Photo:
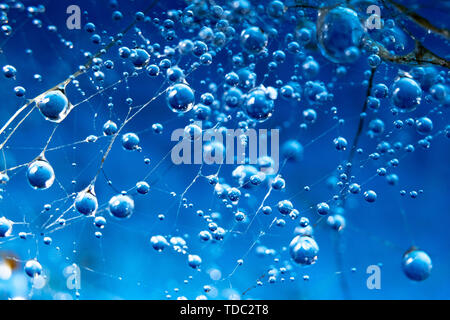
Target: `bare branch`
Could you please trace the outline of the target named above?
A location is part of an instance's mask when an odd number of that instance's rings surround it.
[[[391,0],[386,0],[382,2],[386,1],[410,19],[418,25],[427,30],[429,30],[444,37],[448,40],[450,40],[450,32],[448,29],[442,28],[435,26],[429,21],[425,18],[409,9],[401,4],[395,2]]]

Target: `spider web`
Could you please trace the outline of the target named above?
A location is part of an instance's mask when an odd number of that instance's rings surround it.
[[[391,224],[404,229],[398,237],[373,227],[355,216],[360,209],[370,211],[362,195],[348,193],[348,182],[357,182],[363,191],[381,188],[379,168],[386,167],[389,173],[396,172],[395,158],[402,165],[419,152],[407,153],[403,147],[409,144],[422,151],[423,139],[395,128],[393,121],[410,117],[389,112],[389,100],[383,100],[379,111],[363,109],[374,83],[392,84],[400,68],[385,62],[376,68],[345,66],[347,74],[339,75],[336,66],[314,50],[307,51],[319,62],[321,71],[313,80],[327,79],[326,88],[335,98],[318,106],[305,100],[276,100],[274,117],[261,124],[250,121],[246,125],[281,129],[281,143],[296,138],[304,147],[304,159],[297,162],[281,159],[279,172],[254,188],[246,189],[231,177],[237,165],[173,165],[170,156],[174,143],[170,141],[170,133],[191,123],[193,114],[175,114],[167,107],[166,94],[172,84],[162,74],[150,78],[145,69],[134,68],[130,61],[119,56],[119,47],[153,49],[148,64],[158,65],[164,58],[184,70],[186,83],[194,90],[197,104],[202,94],[212,93],[216,100],[210,119],[204,122],[208,128],[236,128],[248,119],[242,111],[224,108],[225,74],[254,63],[258,85],[277,86],[277,79],[287,83],[297,77],[301,86],[307,81],[294,54],[287,53],[286,61],[275,71],[267,71],[271,53],[286,46],[285,36],[295,33],[296,28],[288,23],[289,15],[300,15],[299,8],[290,7],[280,21],[270,19],[260,8],[252,7],[254,13],[242,18],[242,24],[277,28],[280,35],[269,39],[269,56],[249,58],[239,45],[240,22],[235,22],[236,33],[220,46],[211,45],[215,52],[212,65],[201,65],[196,56],[179,54],[181,39],[201,40],[197,32],[204,26],[213,25],[214,17],[204,17],[186,26],[180,20],[189,15],[181,4],[154,3],[131,3],[106,9],[91,5],[83,9],[82,22],[94,22],[96,30],[92,33],[81,30],[66,30],[65,15],[55,16],[52,12],[64,12],[64,4],[47,3],[44,11],[40,6],[23,8],[12,3],[8,12],[12,33],[2,38],[2,63],[16,66],[18,71],[14,79],[2,79],[5,108],[1,112],[2,126],[1,133],[2,167],[9,180],[2,187],[2,214],[13,222],[13,233],[0,241],[3,258],[18,283],[11,285],[5,298],[169,298],[238,298],[316,297],[321,288],[328,287],[331,296],[349,297],[355,287],[364,286],[366,261],[381,265],[394,255],[397,259],[416,242],[413,230],[417,230],[405,213],[410,206],[397,200]],[[329,265],[316,272],[315,267],[301,268],[290,259],[288,247],[301,217],[308,217],[321,250],[318,258]],[[35,103],[45,94],[62,86],[73,108],[61,123],[45,121]],[[40,155],[44,155],[55,170],[55,183],[47,190],[34,190],[27,185],[26,169]],[[95,215],[105,217],[107,223],[103,229],[94,226],[94,216],[83,216],[74,209],[75,196],[90,186],[94,186],[99,205]],[[423,99],[421,116],[432,118],[435,128],[428,141],[438,141],[446,135],[446,111],[432,99]],[[108,200],[124,191],[136,201],[131,219],[117,220],[108,213]],[[316,204],[328,202],[334,215],[345,210],[345,228],[338,232],[329,227],[328,217],[318,217]],[[352,255],[351,241],[357,237],[368,246],[377,246],[371,258],[360,264]],[[29,259],[37,259],[44,269],[41,275],[25,281],[21,266]],[[128,131],[140,137],[139,149],[131,152],[122,149],[120,139]],[[420,199],[423,191],[417,186],[401,185],[379,192],[398,199],[399,190],[406,189]],[[387,142],[407,141],[393,153],[382,153],[374,160],[377,144]],[[382,117],[387,128],[381,135],[367,135],[367,122]],[[282,216],[276,208],[280,200],[290,200],[299,212],[298,216]],[[212,231],[218,227],[225,229],[225,238],[202,242],[198,237],[199,231]],[[239,201],[234,203],[218,192],[219,186],[237,188],[242,192]],[[150,237],[163,235],[171,245],[160,253],[152,249]],[[332,141],[337,137],[346,137],[351,144],[345,152],[337,152]],[[102,126],[109,119],[118,124],[118,131],[111,136],[103,135]],[[317,121],[307,124],[301,113],[312,107],[317,113]],[[175,40],[168,39],[164,19],[174,19]],[[201,256],[203,262],[199,268],[190,268],[187,262],[189,254]],[[137,194],[136,183],[140,181],[149,182],[150,192],[145,195]],[[118,21],[97,17],[97,12],[109,16],[120,9],[124,17]],[[14,87],[23,83],[27,91],[24,98],[14,97]],[[270,182],[278,178],[286,180],[286,187],[280,191],[273,188]],[[304,8],[305,17],[314,21],[317,14],[316,8]],[[344,96],[357,87],[358,94],[344,105]],[[245,64],[238,67],[232,64],[235,55],[242,55]],[[76,275],[76,288],[67,288],[67,280]],[[243,222],[235,221],[234,214],[243,211],[246,217]],[[267,216],[262,213],[263,206],[273,207],[272,215]],[[135,13],[140,9],[147,18],[136,20]],[[91,43],[93,33],[101,37],[100,44]],[[274,286],[276,295],[259,287]],[[314,166],[316,157],[328,159]],[[115,63],[112,69],[106,68],[106,60]],[[162,133],[155,129],[155,123],[162,126]],[[214,2],[199,2],[212,8]],[[418,168],[414,160],[407,168]],[[215,186],[210,182],[214,177],[219,181]],[[382,256],[377,250],[388,250]]]

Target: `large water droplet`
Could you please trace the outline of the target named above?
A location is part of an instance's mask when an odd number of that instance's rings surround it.
[[[31,186],[35,189],[47,189],[52,186],[55,179],[54,171],[52,167],[48,161],[44,157],[40,157],[35,160],[28,166],[27,175],[28,180]]]

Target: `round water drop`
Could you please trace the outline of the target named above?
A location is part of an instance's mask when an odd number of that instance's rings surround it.
[[[88,23],[86,24],[84,29],[87,31],[85,32],[92,33],[94,32],[96,28],[95,24],[91,23]]]
[[[104,217],[100,216],[96,216],[94,219],[94,225],[99,228],[102,229],[106,224],[106,219]]]
[[[208,241],[212,239],[212,237],[209,231],[203,230],[204,231],[200,231],[199,236],[199,238],[203,241]]]
[[[349,187],[349,191],[353,194],[358,194],[361,190],[361,189],[360,185],[356,183],[351,183]]]
[[[264,175],[262,174],[255,174],[257,175],[252,175],[250,178],[250,182],[251,184],[256,186],[261,184],[264,178]]]
[[[250,182],[250,178],[258,174],[258,170],[253,166],[249,165],[239,165],[232,173],[232,177],[237,180],[240,186],[245,189],[248,189],[252,187],[252,185]]]
[[[17,71],[15,67],[10,65],[6,65],[2,68],[4,76],[7,78],[14,78],[16,75]]]
[[[58,123],[62,121],[67,115],[69,111],[70,107],[69,101],[66,96],[62,91],[58,90],[54,90],[47,93],[42,96],[37,102],[37,106],[42,114],[45,118],[47,120]]]
[[[346,139],[342,137],[338,137],[334,139],[333,142],[335,146],[338,151],[342,151],[346,150],[347,144],[348,144]]]
[[[434,84],[430,89],[431,96],[436,100],[436,101],[441,103],[446,101],[448,98],[449,92],[448,87],[442,84]]]
[[[5,184],[9,182],[9,177],[7,173],[8,172],[0,172],[0,184]]]
[[[365,192],[364,193],[364,197],[366,201],[370,203],[375,202],[377,198],[377,194],[373,190],[369,190]]]
[[[224,93],[223,98],[224,101],[226,105],[227,106],[231,108],[235,108],[239,106],[242,102],[242,99],[243,95],[241,90],[233,87]]]
[[[139,137],[134,133],[127,133],[122,136],[122,146],[123,146],[125,150],[127,150],[131,151],[137,149],[140,141]]]
[[[215,240],[219,241],[223,240],[224,237],[226,233],[225,229],[224,229],[220,227],[219,227],[213,232],[213,236]],[[201,262],[201,259],[200,260]]]
[[[231,86],[237,86],[235,85],[239,84],[239,76],[235,72],[231,72],[225,75],[225,83]]]
[[[131,54],[131,50],[127,47],[122,47],[120,48],[119,49],[119,56],[122,58],[126,58],[130,57]]]
[[[194,93],[192,89],[188,86],[182,83],[178,83],[168,89],[167,94],[167,100],[169,108],[174,112],[183,113],[190,111],[192,109],[194,102]]]
[[[313,109],[307,109],[303,111],[303,116],[305,120],[306,121],[312,123],[317,120],[317,112]]]
[[[239,211],[235,213],[235,220],[239,222],[243,221],[246,217],[245,213],[244,213],[240,211]]]
[[[42,267],[40,263],[36,260],[32,259],[34,260],[28,260],[25,265],[24,270],[27,275],[32,278],[33,278],[41,274],[42,272]]]
[[[188,264],[191,268],[195,269],[199,268],[202,262],[202,260],[200,256],[196,255],[188,255]]]
[[[308,226],[309,224],[309,219],[305,217],[301,217],[299,223],[300,226],[304,228]]]
[[[379,83],[375,85],[374,84],[373,92],[374,96],[379,99],[387,97],[389,91],[388,87],[384,84],[383,83]]]
[[[432,268],[432,263],[431,259],[426,252],[416,249],[412,249],[404,254],[402,262],[402,267],[403,271],[408,278],[415,281],[422,281],[428,278],[431,272]]]
[[[277,176],[271,183],[272,188],[275,190],[281,190],[285,188],[285,180],[279,176]]]
[[[194,45],[194,43],[189,39],[183,39],[185,40],[181,40],[178,44],[178,49],[180,52],[180,53],[184,55],[192,52]]]
[[[153,64],[151,65],[149,65],[146,70],[148,75],[152,77],[155,77],[159,75],[160,70],[158,66]]]
[[[75,207],[78,212],[84,215],[94,215],[98,207],[98,202],[93,188],[92,187],[88,187],[87,189],[80,192],[78,194],[75,200]]]
[[[373,133],[378,135],[383,133],[384,131],[385,126],[383,121],[380,119],[372,119],[369,124],[369,128]]]
[[[182,248],[187,249],[186,242],[182,237],[171,237],[170,239],[170,243],[172,244],[174,248]]]
[[[14,91],[17,97],[23,97],[26,93],[26,89],[24,87],[20,86],[16,86],[14,89]]]
[[[329,216],[327,220],[327,224],[334,230],[338,231],[338,232],[344,229],[346,224],[345,218],[342,215],[338,214],[334,214],[336,215]]]
[[[275,0],[270,2],[267,8],[267,13],[270,17],[274,18],[278,18],[282,17],[286,9],[282,1]]]
[[[119,218],[129,218],[133,212],[134,208],[134,200],[130,197],[127,195],[118,194],[120,195],[113,196],[110,200],[108,204],[109,206],[109,210],[112,216]]]
[[[194,44],[194,48],[193,46],[192,51],[194,55],[199,57],[208,51],[208,47],[207,44],[201,41],[195,41]]]
[[[103,126],[103,133],[105,136],[109,136],[114,134],[117,132],[118,128],[116,123],[110,120],[108,120]]]
[[[42,190],[51,187],[55,179],[54,171],[52,167],[49,162],[42,158],[39,158],[31,163],[28,167],[27,172],[27,177],[30,185],[35,189],[40,189]]]
[[[322,82],[312,81],[307,81],[305,85],[304,94],[305,97],[308,102],[312,104],[320,104],[328,100],[330,96],[325,86]]]
[[[263,86],[250,92],[247,96],[244,105],[244,109],[246,113],[251,119],[256,120],[260,122],[264,122],[271,117],[274,109],[274,103]]]
[[[131,53],[130,58],[134,66],[138,69],[139,69],[146,66],[148,63],[150,59],[150,56],[146,50],[142,49],[135,49],[131,51]]]
[[[181,82],[183,81],[185,76],[183,70],[180,68],[176,66],[168,69],[167,69],[166,73],[167,79],[171,82]]]
[[[241,191],[237,188],[231,188],[228,190],[228,194],[227,194],[229,199],[234,202],[239,200],[239,199],[241,195]]]
[[[417,132],[424,135],[428,135],[433,129],[433,124],[432,120],[427,117],[422,117],[418,119],[417,119],[415,123]]]
[[[1,29],[5,36],[10,36],[12,34],[13,30],[11,26],[7,25],[2,25]]]
[[[266,47],[268,42],[268,38],[266,34],[258,27],[250,27],[242,31],[240,38],[241,45],[243,49],[250,53],[258,53],[262,51]]]
[[[394,105],[398,108],[400,112],[409,112],[415,110],[421,101],[422,90],[415,80],[409,78],[403,77],[395,82],[392,88],[392,101]]]
[[[121,20],[123,18],[123,14],[119,11],[114,11],[112,15],[112,19],[116,21]]]
[[[293,204],[288,200],[283,200],[278,202],[277,207],[280,213],[284,215],[288,215],[293,209]]]
[[[188,125],[184,128],[184,137],[191,141],[198,140],[202,137],[202,129],[196,124],[193,123]]]
[[[396,185],[398,183],[399,179],[398,175],[393,173],[394,174],[388,174],[390,175],[386,176],[386,181],[387,179],[388,184],[392,185]]]
[[[167,247],[170,245],[166,238],[160,235],[156,235],[158,236],[152,236],[150,240],[152,246],[156,251],[161,252]]]
[[[290,255],[295,262],[302,265],[310,265],[314,264],[317,260],[318,256],[319,248],[315,240],[312,237],[297,235],[291,242],[289,246]]]
[[[320,67],[318,63],[312,58],[308,58],[302,65],[302,68],[304,73],[307,78],[311,78],[315,77],[319,73]]]
[[[302,159],[303,157],[303,151],[304,149],[302,145],[296,140],[287,140],[283,145],[281,151],[282,156],[286,159],[294,161],[298,161]]]
[[[97,141],[98,137],[94,135],[90,135],[84,140],[87,142],[91,143],[95,143]]]
[[[255,87],[257,78],[257,74],[248,68],[242,68],[237,71],[237,72],[239,79],[239,86],[240,88],[245,90],[249,90]]]
[[[153,132],[157,134],[161,134],[163,133],[163,129],[164,129],[163,125],[159,123],[154,123],[153,125],[152,123],[152,128]]]
[[[138,193],[143,194],[147,194],[149,192],[150,188],[149,184],[148,183],[144,181],[141,181],[136,184],[136,189]]]
[[[325,202],[323,202],[318,204],[317,205],[317,211],[319,215],[327,215],[329,213],[330,209],[329,205]]]
[[[214,140],[205,144],[203,147],[203,156],[205,163],[209,164],[216,163],[223,163],[224,160],[226,155],[226,150],[224,145],[220,141],[216,141]]]
[[[13,225],[12,221],[4,217],[1,217],[0,220],[0,238],[7,237],[11,234],[13,226]]]
[[[350,63],[355,61],[358,56],[359,55],[354,53],[357,52],[364,34],[364,31],[356,12],[348,8],[342,7],[336,7],[332,9],[324,8],[319,11],[317,23],[317,38],[319,47],[321,52],[326,58],[335,63]]]

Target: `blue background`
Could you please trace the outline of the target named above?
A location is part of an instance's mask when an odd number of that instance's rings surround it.
[[[228,233],[223,242],[202,244],[196,235],[208,224],[196,214],[196,210],[221,212],[220,225],[229,231],[235,224],[233,211],[226,208],[205,179],[200,177],[185,195],[194,208],[181,209],[178,223],[174,228],[180,196],[198,172],[198,165],[172,166],[168,157],[150,176],[151,192],[146,195],[133,195],[136,207],[132,218],[122,221],[112,219],[104,209],[108,200],[119,191],[130,189],[158,164],[174,144],[169,138],[172,131],[187,124],[191,114],[180,117],[170,111],[163,96],[157,99],[126,127],[123,132],[135,132],[140,136],[142,152],[126,152],[116,141],[104,167],[106,175],[114,182],[111,188],[101,174],[95,186],[101,212],[108,220],[101,239],[96,239],[92,218],[84,218],[48,235],[41,227],[57,207],[62,213],[73,201],[68,195],[87,186],[99,167],[102,150],[106,149],[110,138],[101,138],[95,143],[72,144],[92,134],[101,136],[103,123],[110,119],[121,124],[127,112],[126,97],[133,97],[135,106],[144,103],[157,93],[164,81],[162,77],[151,78],[144,73],[129,80],[129,91],[120,83],[116,91],[108,90],[77,106],[58,128],[49,148],[70,144],[70,146],[47,152],[46,156],[55,170],[57,181],[49,190],[35,191],[28,184],[24,168],[9,173],[10,181],[3,187],[0,214],[17,223],[25,221],[30,225],[14,224],[13,237],[21,231],[33,233],[27,240],[16,239],[0,242],[0,254],[5,257],[15,256],[19,262],[10,281],[0,281],[0,297],[5,299],[17,296],[48,299],[74,296],[74,290],[67,289],[62,269],[75,262],[81,267],[80,299],[164,299],[167,294],[193,299],[203,293],[202,287],[207,284],[217,288],[209,298],[229,298],[231,292],[245,299],[448,299],[450,294],[449,211],[450,147],[445,134],[435,136],[428,151],[419,147],[410,155],[401,150],[394,156],[377,160],[367,160],[381,138],[370,139],[367,135],[367,122],[376,117],[384,119],[389,142],[417,143],[422,137],[412,128],[394,129],[393,120],[429,115],[434,125],[433,135],[448,125],[448,106],[439,106],[441,114],[429,113],[438,103],[424,99],[415,112],[393,116],[389,99],[383,99],[378,113],[370,111],[359,144],[365,153],[355,156],[353,173],[363,185],[363,190],[374,189],[378,196],[376,203],[367,203],[361,194],[349,197],[345,212],[347,227],[338,234],[323,221],[316,226],[314,232],[320,251],[317,264],[303,268],[289,261],[288,246],[298,222],[287,219],[285,228],[273,226],[248,253],[242,266],[227,280],[213,281],[207,272],[219,268],[224,279],[257,239],[261,230],[267,230],[277,212],[270,216],[259,215],[248,232],[246,224],[236,227],[237,233]],[[368,70],[367,55],[363,53],[358,61],[348,66],[346,75],[337,78],[334,64],[325,59],[316,49],[309,53],[320,65],[319,79],[329,85],[335,99],[318,108],[318,120],[306,130],[299,128],[307,102],[294,103],[279,99],[275,103],[274,116],[259,127],[280,129],[280,141],[297,138],[305,147],[303,161],[286,164],[281,173],[286,180],[286,190],[272,193],[266,203],[274,207],[279,200],[291,199],[297,209],[314,224],[319,217],[309,207],[332,198],[336,191],[329,187],[328,178],[336,174],[336,167],[347,159],[349,151],[337,152],[332,142],[338,135],[353,141],[366,91],[364,71]],[[81,52],[96,52],[100,46],[92,43],[84,30],[67,30],[65,9],[75,1],[26,1],[26,5],[44,3],[47,12],[35,17],[42,20],[43,26],[38,28],[24,12],[11,11],[10,17],[15,33],[9,37],[1,36],[0,65],[10,64],[18,69],[16,80],[0,78],[1,109],[0,117],[2,126],[24,101],[14,95],[14,86],[21,85],[27,89],[26,97],[32,98],[65,79],[87,60]],[[8,167],[29,162],[40,153],[54,127],[35,110],[6,145],[5,154]],[[82,24],[93,21],[105,41],[128,25],[136,11],[143,10],[149,1],[119,1],[124,18],[120,21],[112,21],[108,1],[80,1]],[[414,244],[429,254],[434,264],[430,278],[419,283],[409,280],[401,271],[401,257]],[[217,74],[217,64],[221,63],[226,73],[232,70],[230,57],[219,51],[211,66],[200,68],[186,78],[199,99],[213,81],[220,87],[224,76]],[[160,254],[150,246],[150,237],[156,234],[185,237],[191,253],[200,255],[203,259],[201,273],[188,267],[186,256],[168,248]],[[31,284],[23,272],[24,261],[37,257],[49,282],[44,288],[30,293]],[[115,45],[102,59],[115,61],[115,70],[106,71],[105,87],[119,80],[123,71],[133,70],[130,62],[122,63]],[[428,6],[418,11],[438,24],[448,23],[448,5],[443,1],[424,1]],[[381,290],[369,290],[366,286],[366,267],[380,262],[382,266]],[[383,82],[390,87],[399,69],[397,65],[383,64],[377,70],[374,83]],[[242,207],[252,217],[267,191],[266,184],[251,191],[251,198]],[[290,262],[293,268],[285,275],[286,281],[269,284],[267,272],[270,267],[279,267]],[[160,1],[151,11],[150,16],[163,20],[168,9],[183,9],[184,3]],[[286,21],[278,26],[280,37],[269,40],[269,51],[286,47],[282,36],[296,28]],[[153,24],[141,22],[138,26],[152,43],[167,44]],[[277,77],[287,82],[296,62],[292,54],[287,54],[287,59],[276,71]],[[398,186],[388,186],[385,177],[373,177],[382,165],[400,177]],[[430,36],[426,43],[444,56],[449,54],[448,41]],[[79,77],[80,85],[87,97],[97,91],[98,82],[90,83],[90,73]],[[219,173],[226,183],[237,186],[230,174],[235,166],[225,164]],[[71,83],[66,90],[69,100],[75,104],[84,99]],[[123,44],[133,48],[133,41],[142,42],[132,29],[123,39]],[[257,62],[256,71],[260,83],[270,58]],[[276,255],[257,256],[255,248],[260,245],[276,250]],[[338,126],[330,113],[330,107],[336,107],[345,124]],[[164,124],[163,134],[153,134],[151,127],[155,123]],[[388,167],[386,162],[395,156],[401,160],[398,168]],[[264,274],[263,284],[242,295]],[[205,166],[204,175],[216,173],[217,167]],[[235,41],[228,46],[236,53],[240,51],[239,42]],[[111,114],[107,105],[109,96],[113,97],[114,108]],[[423,190],[416,200],[408,193],[413,190]],[[46,27],[51,24],[58,26],[58,33],[49,32]],[[43,236],[52,236],[51,246],[43,244]],[[192,57],[179,62],[182,67],[196,60]],[[67,48],[61,39],[73,42],[73,49]],[[441,72],[448,83],[448,70],[435,68]],[[43,211],[43,205],[53,203],[50,212]],[[236,128],[238,120],[234,119],[226,127]],[[42,75],[41,83],[32,78],[34,74]],[[311,186],[311,192],[302,192],[304,185]],[[146,156],[152,160],[150,166],[143,163]],[[275,86],[274,77],[264,84]],[[302,275],[309,275],[310,281],[303,281]],[[164,214],[166,219],[159,221],[158,214]],[[406,196],[399,195],[402,189],[408,191]],[[68,218],[78,214],[69,211]],[[408,72],[411,66],[401,66]],[[182,282],[190,277],[189,284]],[[295,282],[288,278],[295,275]]]

